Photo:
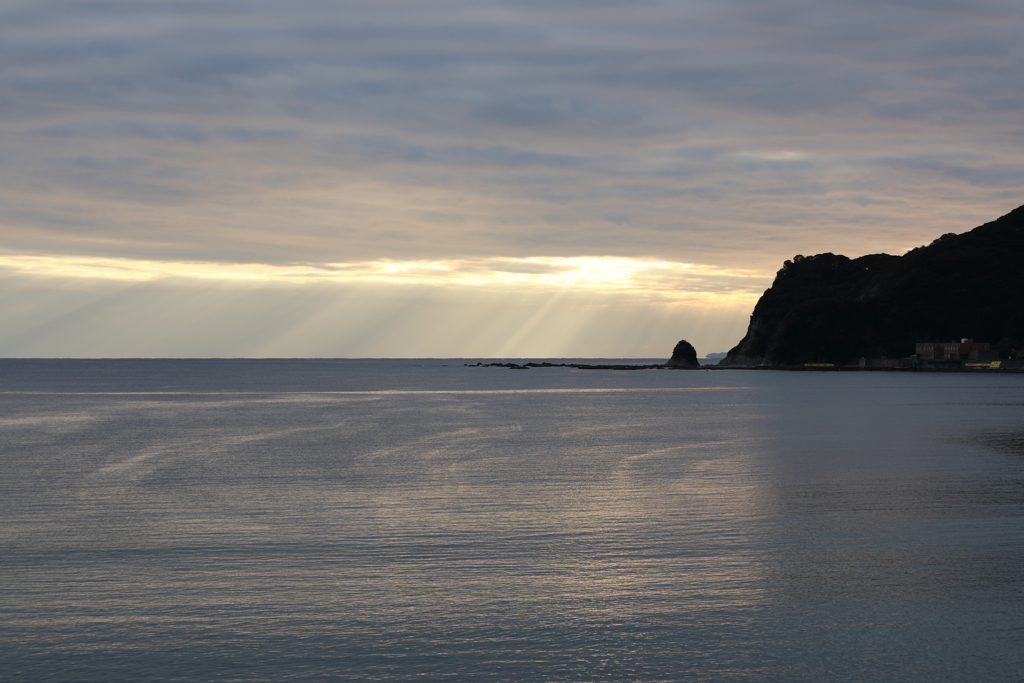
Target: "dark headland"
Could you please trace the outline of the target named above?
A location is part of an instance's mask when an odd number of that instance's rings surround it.
[[[1024,359],[1024,206],[1002,217],[962,234],[949,233],[900,257],[877,253],[853,259],[829,253],[787,260],[754,308],[746,335],[718,366],[753,366],[790,367],[817,364],[910,367],[941,369],[938,364],[914,363],[917,342],[947,342],[971,339],[990,344],[1003,360]]]

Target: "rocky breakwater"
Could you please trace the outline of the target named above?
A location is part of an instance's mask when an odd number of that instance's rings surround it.
[[[551,368],[558,367],[565,367],[586,370],[650,370],[673,369],[697,369],[701,367],[697,359],[695,348],[685,340],[681,340],[676,345],[669,361],[663,364],[590,364],[574,363],[528,362],[522,364],[507,362],[464,364],[464,367],[498,367],[510,369]]]
[[[464,364],[465,367],[498,367],[510,369],[523,369],[564,367],[588,370],[633,370],[664,369],[669,366],[662,364],[633,365],[629,364],[586,364],[574,363],[528,362],[523,364],[511,363],[485,363],[479,362],[475,364]]]

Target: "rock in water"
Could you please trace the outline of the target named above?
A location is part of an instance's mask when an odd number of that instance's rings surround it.
[[[695,369],[700,368],[695,348],[690,343],[685,340],[680,340],[673,349],[672,356],[665,366],[676,368],[684,368]]]

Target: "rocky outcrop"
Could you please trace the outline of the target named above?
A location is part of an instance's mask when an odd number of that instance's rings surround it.
[[[875,254],[853,259],[828,253],[786,261],[774,281],[755,306],[746,335],[719,365],[756,365],[789,366],[807,363],[847,363],[859,358],[898,358],[913,354],[915,341],[971,338],[996,344],[1003,352],[1012,356],[1024,341],[1024,206],[996,220],[963,234],[947,234],[902,256]]]
[[[684,340],[680,340],[675,346],[673,350],[672,355],[666,365],[668,367],[680,369],[695,369],[700,368],[695,348],[691,344]]]

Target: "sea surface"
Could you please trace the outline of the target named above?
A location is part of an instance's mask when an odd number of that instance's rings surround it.
[[[1024,681],[1024,375],[867,373],[467,368],[462,360],[0,360],[0,681],[18,681],[958,681]]]

